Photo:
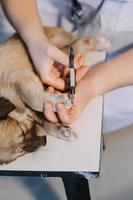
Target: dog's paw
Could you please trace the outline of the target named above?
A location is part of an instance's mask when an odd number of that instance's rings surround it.
[[[71,102],[68,96],[62,93],[48,93],[47,91],[46,95],[46,99],[45,97],[46,101],[52,102],[50,103],[53,103],[54,106],[56,103],[63,103],[65,107],[69,109],[69,108],[73,107],[72,106]]]
[[[99,36],[95,36],[97,37],[93,37],[83,38],[79,39],[74,45],[74,49],[75,51],[80,53],[84,53],[84,54],[89,52],[92,51],[107,51],[111,48],[111,44],[109,40],[107,38]]]
[[[90,45],[92,50],[103,51],[107,51],[111,48],[111,44],[109,40],[107,38],[100,36],[96,36],[98,37],[91,38],[90,41]]]
[[[74,141],[78,138],[76,134],[72,129],[71,127],[60,124],[61,125],[58,125],[55,132],[55,136],[58,138],[69,141]]]
[[[52,123],[46,120],[43,123],[43,127],[44,127],[48,135],[51,135],[57,138],[68,141],[74,141],[78,138],[77,135],[71,127],[64,125],[60,123]]]

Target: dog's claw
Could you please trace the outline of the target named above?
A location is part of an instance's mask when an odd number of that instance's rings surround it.
[[[73,129],[69,126],[59,123],[52,123],[46,120],[43,121],[43,126],[45,129],[48,135],[50,135],[63,140],[69,141],[73,141],[77,139],[78,138],[77,135]]]
[[[58,128],[58,132],[56,137],[57,137],[64,140],[70,141],[74,141],[78,138],[77,134],[73,131],[71,127],[67,126],[63,126],[63,125],[59,127]]]

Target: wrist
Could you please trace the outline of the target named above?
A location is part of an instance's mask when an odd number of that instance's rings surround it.
[[[95,68],[93,68],[87,72],[85,76],[81,79],[77,86],[76,91],[76,100],[75,104],[77,104],[81,111],[83,110],[90,100],[103,94],[104,92],[104,82],[102,77],[100,76],[99,75],[99,70],[102,66],[97,65],[99,66]]]
[[[97,96],[96,88],[93,80],[91,76],[88,75],[88,76],[82,78],[80,82],[78,84],[76,90],[75,101],[75,105],[78,106],[78,107],[80,111],[81,112],[89,102],[89,101]]]
[[[25,39],[23,39],[28,49],[31,56],[37,52],[38,52],[38,56],[39,54],[43,56],[46,55],[47,57],[48,52],[52,45],[52,44],[48,39],[45,34],[43,30],[43,32],[41,31],[34,31],[34,33],[33,31],[31,35],[28,35],[27,33],[26,37],[23,38]]]
[[[19,32],[19,33],[21,37],[27,46],[31,46],[33,44],[45,39],[47,39],[47,37],[45,35],[44,30],[40,28],[41,29],[37,28],[39,29],[35,28],[37,29],[33,28],[35,29],[30,28],[30,30],[24,29],[26,30],[20,31]]]

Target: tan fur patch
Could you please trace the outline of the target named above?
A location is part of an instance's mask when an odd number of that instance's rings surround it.
[[[49,134],[67,140],[75,139],[76,135],[75,134],[70,127],[63,125],[59,123],[55,124],[46,121],[41,113],[43,110],[43,103],[46,101],[52,101],[53,103],[62,102],[66,105],[69,105],[70,100],[62,94],[61,95],[57,94],[52,95],[46,92],[44,87],[40,79],[34,71],[33,66],[26,47],[20,38],[16,33],[8,40],[4,43],[0,45],[0,164],[8,163],[14,160],[18,157],[23,155],[28,152],[31,152],[36,150],[41,146],[46,144],[46,135]],[[81,39],[75,37],[61,29],[55,28],[45,27],[44,29],[47,36],[52,43],[63,50],[68,53],[71,45],[73,45],[75,52],[81,52],[85,54],[87,53],[97,46],[96,39],[92,40],[90,47],[90,38]]]

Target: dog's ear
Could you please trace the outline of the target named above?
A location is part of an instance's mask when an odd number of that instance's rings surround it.
[[[0,97],[0,120],[5,119],[11,111],[15,109],[15,106],[7,99],[3,97]]]

